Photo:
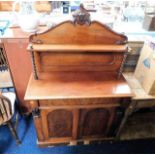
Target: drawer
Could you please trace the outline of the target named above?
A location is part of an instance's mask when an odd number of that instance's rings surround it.
[[[39,101],[40,107],[44,107],[48,106],[46,107],[55,106],[103,106],[101,105],[105,106],[103,105],[108,106],[119,106],[121,102],[121,98],[93,98],[89,99],[68,99],[52,100],[41,100]]]

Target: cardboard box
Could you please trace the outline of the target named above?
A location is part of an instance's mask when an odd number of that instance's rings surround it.
[[[139,81],[146,92],[147,93],[151,95],[155,95],[155,42],[153,41],[147,41],[144,45],[141,51],[140,55],[136,68],[134,75]]]

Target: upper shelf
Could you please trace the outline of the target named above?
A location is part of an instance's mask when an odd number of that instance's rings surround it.
[[[46,44],[40,45],[34,44],[36,45],[30,46],[29,45],[28,50],[31,50],[31,47],[33,51],[45,52],[49,51],[58,52],[73,52],[71,51],[78,52],[95,52],[93,51],[100,52],[114,52],[112,51],[119,52],[123,52],[127,50],[127,46],[125,45],[67,45],[57,44],[55,45],[49,44],[50,45]]]
[[[36,79],[40,79],[42,73],[46,73],[58,71],[62,72],[65,71],[75,71],[73,72],[89,71],[112,72],[117,73],[117,77],[115,79],[119,78],[121,74],[122,67],[125,57],[124,53],[127,52],[127,38],[125,35],[115,32],[105,25],[97,21],[91,21],[90,15],[81,3],[80,9],[74,12],[73,16],[74,20],[69,20],[61,23],[57,25],[42,33],[37,33],[30,36],[30,45],[28,49],[31,51],[32,61],[33,59],[34,77]],[[59,54],[53,52],[61,52]],[[37,53],[32,53],[37,50]],[[65,52],[71,52],[66,54]],[[100,52],[106,52],[103,54]],[[92,52],[91,54],[87,52]]]

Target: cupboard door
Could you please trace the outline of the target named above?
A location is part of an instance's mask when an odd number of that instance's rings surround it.
[[[72,112],[67,110],[61,109],[56,110],[52,111],[47,114],[47,119],[48,129],[49,137],[72,137],[72,133],[73,117]]]
[[[79,127],[80,131],[78,132],[80,132],[79,136],[81,137],[85,137],[101,135],[105,136],[104,135],[108,121],[109,115],[108,111],[104,109],[99,108],[97,109],[81,109],[80,116],[80,129]]]
[[[69,143],[71,139],[72,141],[73,123],[73,111],[70,109],[56,109],[49,108],[45,109],[41,109],[40,111],[41,117],[42,131],[43,129],[44,139],[46,141],[50,141],[52,143],[63,143],[67,142]]]
[[[86,109],[81,109],[80,113],[79,124],[79,137],[80,139],[87,138],[95,138],[108,137],[113,135],[112,132],[109,136],[109,132],[111,131],[112,125],[115,119],[116,115],[116,109],[115,107],[113,108],[104,108]]]
[[[88,107],[83,108],[79,107],[80,108],[61,108],[45,107],[41,107],[40,110],[40,122],[41,128],[43,135],[44,138],[40,140],[46,143],[54,144],[58,143],[60,144],[65,143],[69,143],[72,141],[80,140],[84,140],[88,138],[96,140],[99,138],[106,138],[115,136],[116,130],[118,128],[122,118],[122,109],[121,111],[119,107],[100,108],[86,108]]]

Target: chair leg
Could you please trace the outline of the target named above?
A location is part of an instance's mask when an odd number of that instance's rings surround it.
[[[10,121],[8,122],[7,123],[7,124],[13,136],[16,140],[17,145],[18,144],[21,144],[21,141],[20,141],[16,131],[14,127],[15,126],[13,126],[11,121]]]
[[[16,131],[17,129],[19,119],[19,115],[17,111],[15,122],[15,123],[14,127]]]

